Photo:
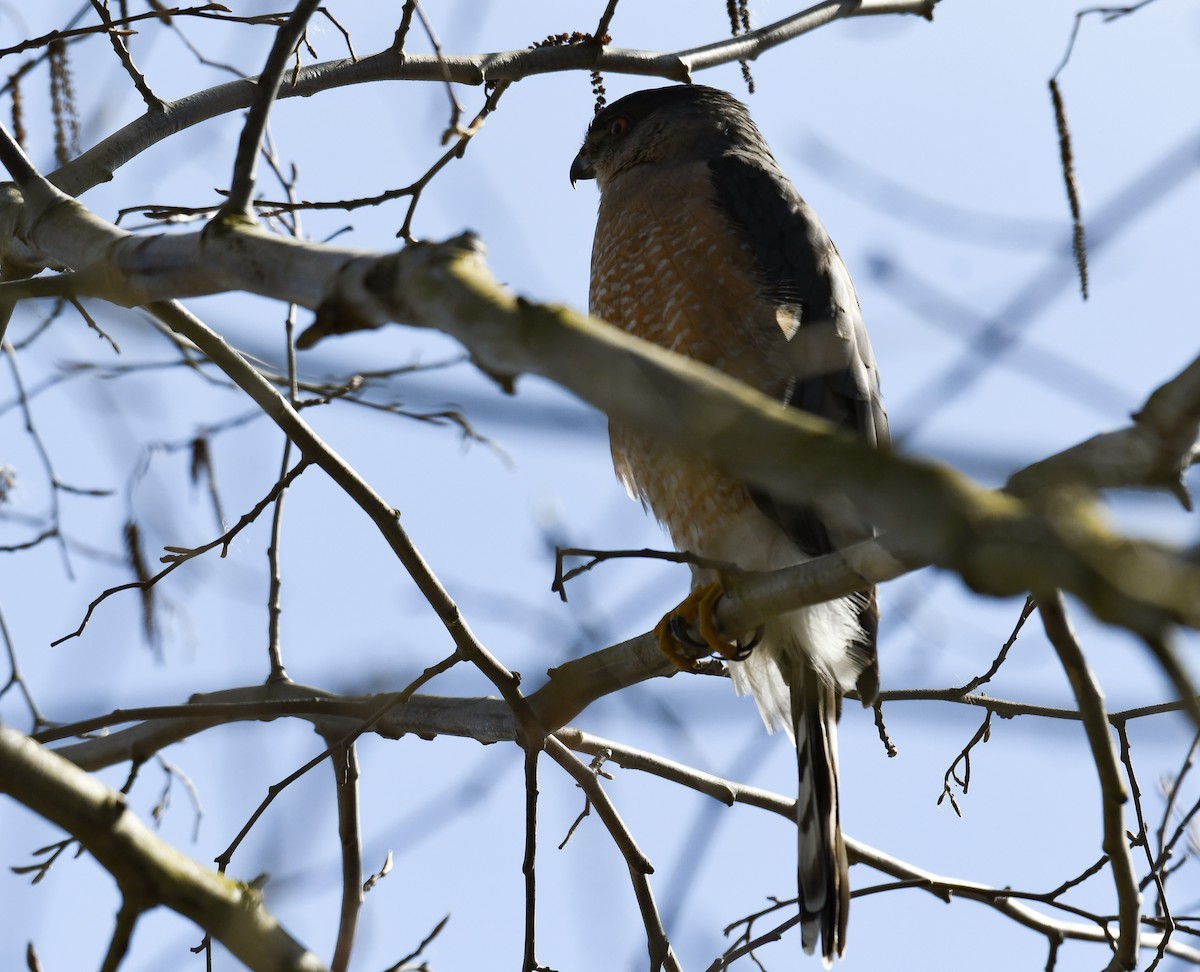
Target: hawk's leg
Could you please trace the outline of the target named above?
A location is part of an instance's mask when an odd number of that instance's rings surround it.
[[[717,629],[714,619],[715,605],[724,592],[722,582],[716,581],[697,587],[675,608],[663,617],[654,630],[662,653],[681,671],[694,671],[699,661],[695,654],[696,648],[728,659],[743,660],[761,637],[761,628],[757,631],[748,644],[744,645],[726,640]],[[694,626],[698,632],[701,640],[697,641],[689,631]]]

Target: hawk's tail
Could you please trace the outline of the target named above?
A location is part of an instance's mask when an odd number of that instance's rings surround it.
[[[848,864],[840,824],[836,722],[839,710],[836,690],[803,659],[793,658],[793,672],[789,680],[793,731],[796,748],[799,784],[796,811],[798,831],[798,886],[802,928],[802,944],[806,952],[813,953],[819,936],[823,963],[827,969],[844,950],[849,904]]]

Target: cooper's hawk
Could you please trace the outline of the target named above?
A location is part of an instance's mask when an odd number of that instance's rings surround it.
[[[888,437],[875,363],[850,276],[822,225],[780,169],[744,106],[721,90],[691,85],[645,90],[625,97],[597,113],[571,168],[571,180],[596,179],[601,195],[591,264],[590,312],[641,337],[711,365],[794,407],[820,415],[880,446]],[[693,594],[658,626],[666,654],[683,667],[690,664],[679,643],[680,619],[699,620],[704,639],[729,658],[728,668],[738,692],[753,694],[768,729],[783,727],[795,741],[798,757],[799,896],[804,948],[811,953],[819,935],[826,965],[844,948],[849,889],[839,815],[836,728],[843,693],[857,687],[865,704],[872,702],[878,685],[875,643],[878,617],[873,590],[770,619],[749,656],[715,636],[710,611],[720,594],[719,577],[711,570],[693,567]],[[787,567],[870,535],[870,529],[834,496],[817,509],[791,503],[723,474],[711,461],[614,425],[610,430],[614,465],[621,482],[665,525],[678,549],[754,571]]]

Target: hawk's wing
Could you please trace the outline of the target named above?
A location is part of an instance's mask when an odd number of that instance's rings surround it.
[[[888,444],[888,425],[880,394],[877,369],[852,282],[842,260],[816,216],[774,162],[755,153],[731,152],[709,161],[716,201],[750,251],[763,300],[774,305],[789,338],[790,380],[782,399],[788,404],[824,418],[858,434],[875,447]],[[790,503],[756,490],[754,499],[764,513],[777,521],[808,554],[819,555],[835,548],[828,531],[809,507]],[[833,539],[843,544],[857,538],[844,535],[841,523]]]
[[[886,447],[889,440],[888,421],[882,405],[877,368],[853,284],[838,252],[812,210],[768,154],[731,150],[709,161],[716,201],[749,251],[760,286],[759,299],[772,305],[788,339],[788,383],[782,398],[787,404],[824,418],[859,435],[873,446]],[[751,495],[758,508],[778,525],[805,552],[815,557],[874,535],[872,527],[849,511],[841,510],[835,516],[752,487]],[[861,649],[872,660],[878,615],[873,590],[867,591],[860,617],[865,637]],[[873,696],[878,680],[876,666],[869,662],[859,685],[865,699]]]

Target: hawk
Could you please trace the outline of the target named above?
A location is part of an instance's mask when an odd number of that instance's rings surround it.
[[[786,404],[825,418],[879,447],[889,439],[876,366],[850,275],[819,220],[781,170],[745,106],[723,91],[693,84],[636,91],[597,112],[569,172],[572,180],[596,179],[600,200],[591,263],[590,312],[635,335],[721,370]],[[656,628],[664,652],[682,669],[695,665],[681,643],[694,623],[707,645],[727,658],[727,667],[738,693],[753,695],[768,730],[784,728],[796,745],[798,765],[798,885],[803,947],[811,953],[819,940],[825,965],[843,953],[849,895],[846,854],[840,828],[836,726],[843,694],[856,688],[864,704],[871,704],[878,689],[876,646],[878,614],[873,589],[769,619],[751,650],[722,640],[711,615],[722,589],[719,571],[693,565],[693,593]],[[753,571],[790,566],[870,536],[872,530],[837,496],[815,508],[782,499],[722,472],[711,460],[613,424],[609,434],[617,477],[666,527],[677,549]]]

